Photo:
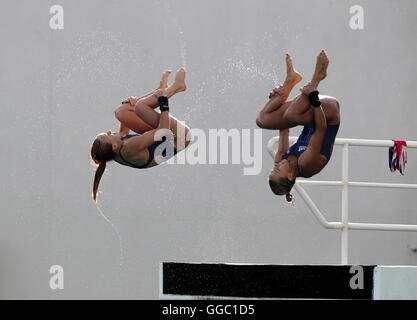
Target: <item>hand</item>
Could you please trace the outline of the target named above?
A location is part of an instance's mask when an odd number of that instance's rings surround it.
[[[281,85],[278,87],[276,87],[270,92],[269,97],[270,99],[277,95],[282,96],[284,95],[283,86]]]
[[[300,87],[300,91],[304,94],[308,96],[310,93],[316,90],[316,87],[310,82],[309,82],[301,88]]]
[[[122,101],[122,104],[130,104],[131,106],[135,106],[137,102],[140,99],[137,97],[131,96],[126,99]]]

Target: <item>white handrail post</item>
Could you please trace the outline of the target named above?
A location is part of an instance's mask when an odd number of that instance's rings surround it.
[[[341,264],[348,264],[348,231],[349,227],[348,214],[348,200],[349,166],[349,144],[345,143],[343,146],[342,163],[342,180],[343,184],[342,193],[342,216],[341,249]]]

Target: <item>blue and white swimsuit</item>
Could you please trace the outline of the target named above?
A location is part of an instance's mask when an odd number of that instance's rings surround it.
[[[315,131],[315,124],[309,125],[304,126],[303,130],[296,142],[292,145],[282,157],[282,159],[287,159],[289,155],[295,155],[298,160],[302,153],[306,150],[310,140]],[[330,159],[332,147],[334,143],[340,124],[335,125],[328,125],[324,136],[321,149],[320,154],[324,155],[327,159],[326,164]]]

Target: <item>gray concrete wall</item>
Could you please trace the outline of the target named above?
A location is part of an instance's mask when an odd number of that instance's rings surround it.
[[[174,1],[19,1],[3,0],[0,12],[0,106],[1,157],[0,292],[0,298],[112,298],[153,299],[158,297],[158,264],[163,261],[300,264],[332,264],[340,262],[340,232],[322,229],[296,193],[295,208],[270,192],[266,177],[273,161],[263,148],[263,171],[258,176],[243,176],[243,165],[166,165],[147,170],[138,170],[111,164],[100,185],[99,206],[118,230],[119,236],[99,213],[91,198],[94,169],[89,162],[89,148],[96,134],[109,129],[119,129],[112,111],[123,97],[147,93],[156,86],[165,68],[175,69],[186,64],[188,91],[171,99],[172,113],[194,128],[255,128],[255,118],[270,89],[284,79],[284,52],[292,52],[296,66],[306,80],[311,77],[317,52],[325,47],[331,60],[327,79],[320,86],[321,92],[337,97],[341,104],[342,122],[338,137],[381,139],[402,138],[417,140],[416,123],[416,61],[417,5],[415,1]],[[417,199],[415,191],[353,189],[350,193],[350,216],[353,222],[417,223]],[[417,265],[417,257],[409,248],[417,246],[416,235],[412,233],[355,231],[350,233],[349,262],[355,264]],[[416,183],[417,151],[409,150],[406,176],[388,172],[387,149],[351,149],[351,180]],[[311,196],[331,221],[340,220],[340,191],[324,188],[309,188]],[[330,180],[341,177],[341,150],[335,149],[332,161],[316,178]],[[51,290],[49,268],[55,264],[63,266],[65,274],[65,290]],[[351,30],[349,7],[361,4],[365,11],[365,30]],[[49,9],[55,3],[64,7],[64,30],[51,30]],[[277,132],[263,131],[263,146]],[[297,135],[301,129],[293,129],[291,135]]]

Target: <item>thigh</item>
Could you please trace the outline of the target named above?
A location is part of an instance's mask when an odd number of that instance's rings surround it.
[[[264,129],[279,130],[284,129],[291,128],[298,125],[299,124],[289,122],[285,118],[285,114],[287,110],[291,104],[291,101],[286,101],[276,110],[270,113],[261,115],[262,119],[262,128]]]
[[[154,129],[144,121],[134,112],[134,107],[129,104],[121,104],[115,111],[115,115],[117,119],[121,122],[121,124],[135,132],[141,134],[148,131]]]
[[[340,120],[339,104],[337,99],[333,97],[329,96],[324,96],[320,95],[321,106],[323,110],[328,125],[335,125],[339,124]],[[313,107],[309,106],[311,107],[304,112],[305,113],[297,114],[295,123],[287,120],[289,126],[292,127],[299,125],[310,125],[314,124],[314,112]]]
[[[340,120],[339,104],[336,98],[328,96],[320,96],[321,106],[323,110],[328,125],[335,125],[339,124]],[[305,112],[297,116],[297,125],[309,125],[314,124],[314,111],[312,106]]]

